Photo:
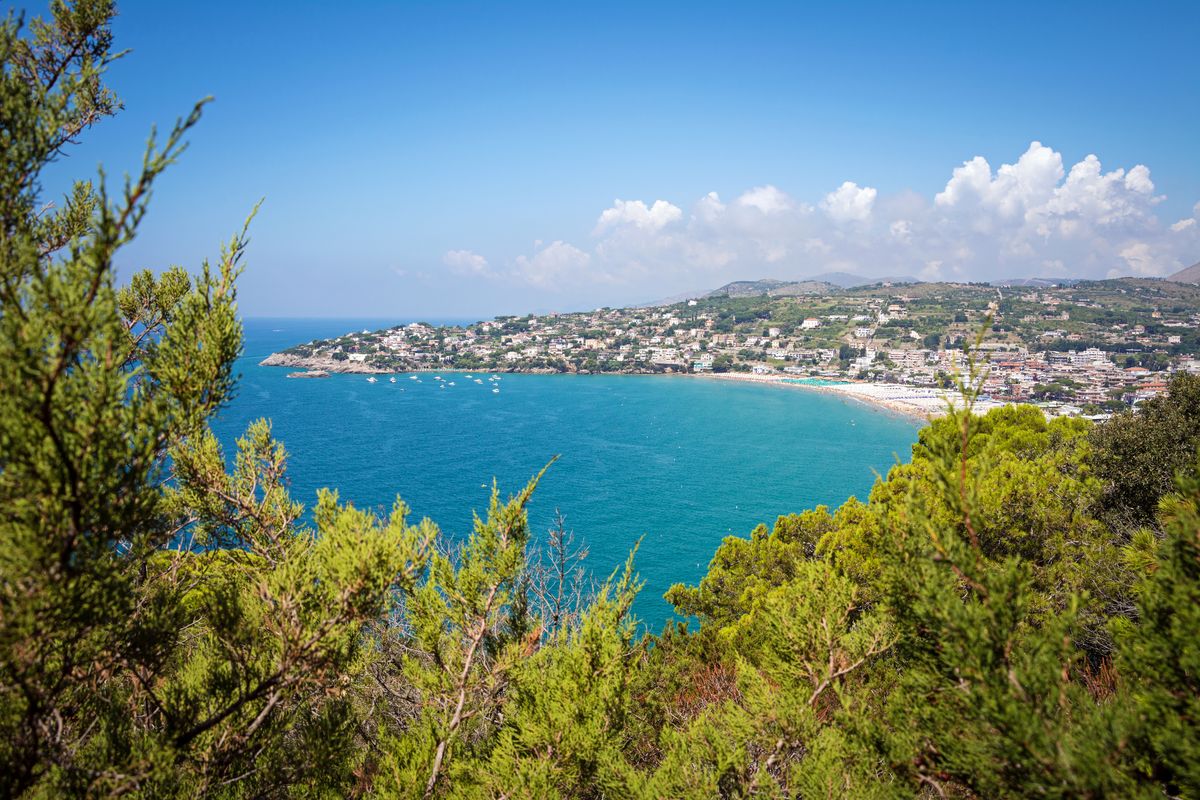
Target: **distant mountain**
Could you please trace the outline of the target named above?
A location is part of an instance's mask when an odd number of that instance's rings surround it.
[[[668,306],[694,299],[763,297],[782,297],[838,294],[845,291],[882,284],[893,285],[918,285],[928,283],[910,276],[890,276],[871,278],[845,272],[827,272],[799,280],[763,279],[734,281],[713,290],[686,292],[654,302],[640,304],[632,307],[645,308]],[[999,287],[1050,288],[1058,286],[1071,287],[1087,279],[1065,278],[1015,278],[987,281],[986,285]],[[1200,285],[1200,262],[1171,276],[1166,280]]]
[[[836,294],[846,289],[883,283],[892,284],[916,284],[922,282],[913,277],[889,277],[869,278],[845,272],[830,272],[799,280],[785,280],[765,278],[756,280],[733,281],[714,290],[687,292],[653,302],[639,304],[633,307],[648,308],[672,305],[694,299],[725,297],[733,298],[767,296],[777,297],[800,296],[818,294]]]
[[[1200,262],[1198,262],[1168,277],[1167,280],[1179,283],[1200,284]]]
[[[987,282],[991,285],[1001,287],[1020,287],[1047,288],[1057,286],[1071,286],[1080,282],[1081,279],[1069,278],[1010,278],[1012,279],[995,280]]]
[[[845,272],[829,272],[809,277],[805,280],[830,283],[845,288],[851,288],[872,285],[880,283],[899,284],[921,283],[919,279],[908,276],[890,276],[871,278]]]
[[[814,280],[788,281],[773,279],[762,279],[753,281],[734,281],[703,295],[707,298],[722,297],[736,298],[741,297],[769,296],[776,297],[834,293],[842,291],[841,287],[831,282]]]
[[[686,292],[656,301],[637,304],[630,307],[635,308],[648,308],[663,307],[677,304],[693,299],[699,299],[707,296],[709,291],[700,291]]]

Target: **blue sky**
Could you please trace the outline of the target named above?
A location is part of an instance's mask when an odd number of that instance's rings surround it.
[[[162,180],[142,234],[127,253],[123,268],[196,265],[213,254],[261,196],[240,302],[246,315],[470,316],[641,302],[745,277],[797,278],[830,270],[949,279],[1052,275],[1166,274],[1200,259],[1200,62],[1195,57],[1200,3],[546,3],[151,3],[121,2],[116,44],[133,49],[110,73],[127,109],[91,133],[46,183],[51,192],[103,162],[111,175],[134,167],[151,124],[165,127],[201,96],[215,96],[181,163]]]

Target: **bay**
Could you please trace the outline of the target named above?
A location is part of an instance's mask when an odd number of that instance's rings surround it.
[[[698,582],[723,536],[747,536],[756,524],[821,504],[836,507],[852,495],[865,497],[877,474],[908,458],[920,424],[834,395],[805,390],[680,376],[501,375],[496,394],[490,381],[479,385],[460,371],[442,371],[446,389],[428,374],[369,383],[364,375],[337,375],[324,379],[288,379],[288,369],[257,366],[268,353],[317,338],[398,324],[400,320],[326,319],[246,319],[246,342],[237,395],[213,425],[228,454],[250,421],[266,416],[288,451],[292,497],[311,506],[320,487],[337,488],[341,499],[385,514],[398,494],[414,509],[414,518],[429,517],[453,538],[469,533],[473,511],[485,515],[493,477],[505,496],[516,492],[557,454],[530,505],[530,526],[542,538],[560,511],[579,542],[591,549],[587,564],[601,578],[620,565],[641,538],[635,566],[645,584],[633,611],[650,628],[657,631],[673,612],[661,596],[675,582]]]

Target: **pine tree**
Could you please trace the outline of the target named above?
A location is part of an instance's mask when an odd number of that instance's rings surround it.
[[[51,21],[32,20],[27,33],[13,15],[0,26],[0,129],[5,147],[0,168],[0,509],[0,795],[65,793],[173,795],[281,793],[287,786],[344,786],[354,725],[348,689],[362,666],[365,628],[413,586],[424,565],[433,530],[407,525],[402,504],[387,521],[337,504],[333,493],[319,497],[310,527],[284,489],[284,454],[263,422],[250,427],[231,472],[207,424],[234,389],[233,363],[242,348],[235,287],[247,241],[245,231],[233,238],[217,262],[190,276],[180,268],[138,273],[127,287],[117,288],[115,254],[135,237],[157,178],[184,152],[184,137],[200,119],[201,103],[159,143],[152,136],[140,171],[113,197],[105,180],[77,183],[61,209],[43,203],[39,175],[83,132],[120,107],[102,79],[111,61],[111,1],[53,2]]]

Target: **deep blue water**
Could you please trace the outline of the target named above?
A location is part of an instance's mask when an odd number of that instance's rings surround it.
[[[327,379],[287,379],[287,369],[257,366],[268,353],[297,343],[401,322],[397,320],[304,320],[252,319],[245,322],[246,343],[238,395],[214,425],[229,455],[234,441],[250,421],[267,416],[288,452],[293,498],[311,505],[320,486],[337,488],[343,501],[387,511],[398,493],[414,510],[415,518],[428,516],[452,536],[469,532],[472,510],[485,512],[493,476],[505,495],[516,491],[556,454],[561,456],[544,478],[530,506],[531,528],[543,535],[560,509],[577,538],[590,548],[590,569],[603,576],[623,562],[639,537],[645,536],[635,564],[645,585],[634,612],[655,631],[672,613],[662,595],[672,583],[698,581],[723,536],[746,535],[758,523],[820,504],[838,505],[851,495],[865,496],[876,472],[885,473],[897,458],[907,461],[918,427],[914,422],[824,393],[743,383],[668,376],[576,376],[502,375],[500,394],[453,371],[439,373],[457,386],[441,389],[429,374],[419,383],[406,377],[370,384],[364,376],[333,376]]]

